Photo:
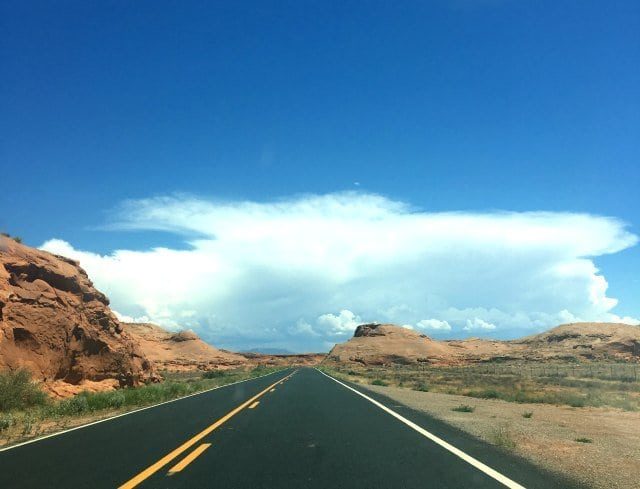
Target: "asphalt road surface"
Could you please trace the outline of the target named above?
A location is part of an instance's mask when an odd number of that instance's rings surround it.
[[[494,448],[428,416],[355,386],[343,384],[312,368],[286,370],[129,414],[0,452],[0,488],[232,488],[350,488],[542,488],[547,489],[572,487],[568,482]]]

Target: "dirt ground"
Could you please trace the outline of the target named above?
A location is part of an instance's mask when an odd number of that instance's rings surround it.
[[[479,399],[455,395],[415,391],[405,388],[362,385],[368,389],[385,395],[407,406],[427,413],[484,440],[500,446],[550,470],[567,475],[587,486],[599,489],[623,489],[640,488],[640,413],[623,411],[618,409],[589,407],[579,408],[541,404],[514,403],[498,400]],[[458,412],[451,409],[465,404],[474,408],[473,412]]]

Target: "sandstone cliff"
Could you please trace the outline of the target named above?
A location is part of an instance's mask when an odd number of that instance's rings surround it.
[[[0,369],[28,368],[36,379],[42,381],[54,392],[64,395],[79,391],[84,387],[94,390],[117,386],[133,386],[156,378],[154,369],[138,346],[123,329],[109,308],[109,302],[104,294],[95,289],[84,270],[75,261],[22,245],[7,237],[0,235]]]

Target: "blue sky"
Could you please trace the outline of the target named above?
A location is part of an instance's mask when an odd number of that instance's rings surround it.
[[[639,234],[640,130],[640,6],[637,2],[444,0],[429,2],[178,2],[2,2],[0,21],[3,30],[0,127],[0,162],[5,184],[0,195],[0,226],[36,246],[57,237],[76,249],[108,256],[116,250],[144,251],[157,246],[190,250],[196,231],[146,224],[122,225],[122,201],[181,195],[207,202],[295,202],[296,196],[358,191],[363,195],[379,195],[426,213],[457,211],[474,214],[543,211],[609,216],[628,223],[630,233]],[[621,316],[640,317],[640,250],[631,244],[623,250],[593,258],[609,284],[607,295],[621,301],[612,311]],[[363,309],[352,313],[364,320],[376,315]],[[245,344],[230,334],[225,340],[231,346]],[[324,313],[338,316],[349,303]],[[113,284],[98,284],[114,295]]]

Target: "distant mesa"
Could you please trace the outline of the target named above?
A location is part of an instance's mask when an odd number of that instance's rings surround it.
[[[353,362],[368,365],[397,364],[408,364],[424,362],[433,363],[449,363],[457,351],[445,342],[441,342],[433,340],[427,336],[406,328],[390,324],[383,324],[371,323],[358,326],[352,338],[346,342],[335,346],[328,355],[328,360],[343,363]]]
[[[247,359],[241,355],[218,349],[200,339],[194,331],[186,330],[175,333],[168,331],[157,325],[148,323],[122,323],[123,328],[137,343],[146,356],[155,366],[159,370],[176,371],[208,370],[218,368],[229,368],[242,366],[247,364]]]
[[[462,340],[437,341],[415,331],[397,325],[372,323],[358,326],[352,338],[334,347],[328,355],[327,362],[348,363],[368,365],[407,364],[420,363],[438,365],[459,365],[500,360],[516,360],[538,361],[561,360],[575,361],[602,360],[640,361],[640,327],[626,324],[612,323],[578,323],[561,325],[543,333],[511,341],[489,340],[474,338]]]
[[[249,353],[249,354],[253,353],[271,355],[291,355],[295,353],[291,351],[283,348],[258,347],[254,348],[250,348],[242,351],[242,353]]]

